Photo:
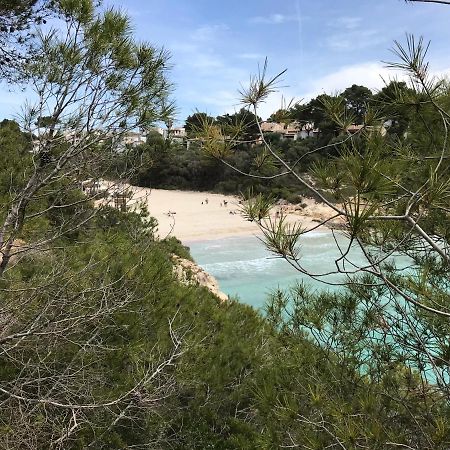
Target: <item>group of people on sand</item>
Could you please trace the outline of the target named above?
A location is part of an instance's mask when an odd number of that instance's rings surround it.
[[[278,207],[276,211],[275,210],[274,218],[277,219],[282,217],[290,212],[288,207],[284,205]],[[228,205],[228,201],[224,199],[220,204],[221,207],[227,207]],[[239,211],[234,210],[230,210],[228,214],[235,215],[239,214]],[[205,200],[200,203],[203,205],[208,205],[209,201],[207,197]],[[168,216],[169,215],[176,214],[173,212],[169,212]],[[242,201],[239,201],[239,204],[242,204]]]
[[[226,200],[222,200],[224,201],[220,203],[221,208],[222,206],[227,207],[228,203],[228,201]],[[200,203],[203,205],[208,205],[209,202],[207,197],[205,200]]]
[[[220,202],[220,206],[223,207],[227,207],[229,202],[229,201],[224,199],[224,200]],[[230,210],[228,214],[235,215],[239,214],[239,211],[235,210]],[[200,203],[203,205],[207,205],[209,202],[207,197],[205,200]],[[239,201],[239,204],[242,204],[242,201]]]

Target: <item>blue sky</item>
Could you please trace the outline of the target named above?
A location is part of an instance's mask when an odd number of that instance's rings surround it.
[[[172,56],[170,77],[174,84],[174,96],[178,109],[178,122],[182,124],[186,117],[197,109],[216,116],[239,108],[238,90],[268,57],[269,71],[273,75],[285,69],[282,91],[285,99],[306,100],[323,92],[336,92],[356,83],[374,89],[382,87],[381,75],[386,79],[395,74],[385,69],[381,62],[395,58],[390,51],[394,40],[404,42],[406,32],[431,40],[429,58],[432,70],[439,74],[450,73],[450,7],[423,3],[406,3],[401,0],[327,0],[278,0],[241,1],[190,0],[107,0],[105,4],[119,7],[130,15],[138,37],[168,50]],[[17,111],[24,95],[3,91],[3,101],[0,107],[0,115],[4,117]],[[273,96],[261,110],[261,116],[265,118],[282,105],[281,93]]]

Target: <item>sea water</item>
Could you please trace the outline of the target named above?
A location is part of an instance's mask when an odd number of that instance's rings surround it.
[[[278,288],[286,289],[302,280],[315,290],[322,289],[332,290],[342,288],[341,284],[345,279],[345,275],[341,274],[327,275],[323,280],[335,284],[330,286],[298,272],[285,261],[270,254],[260,240],[253,236],[189,243],[191,253],[197,263],[217,279],[222,291],[244,303],[249,304],[258,309],[262,310],[266,304],[269,294]],[[310,233],[300,239],[300,256],[302,264],[308,272],[322,273],[336,270],[336,261],[347,246],[349,241],[342,235],[334,234],[330,232]],[[367,265],[363,254],[358,248],[354,247],[349,251],[348,260],[353,261],[357,267]],[[402,270],[406,270],[411,261],[404,256],[396,255],[394,259],[397,267]],[[429,382],[434,383],[436,378],[431,365],[425,365],[425,372]],[[346,270],[352,270],[351,266],[346,263]],[[440,374],[446,378],[446,374]]]
[[[232,297],[237,297],[241,302],[249,304],[259,309],[263,308],[270,293],[278,288],[286,289],[298,282],[304,281],[314,289],[337,289],[334,285],[345,281],[345,275],[339,274],[328,275],[320,279],[332,284],[325,284],[308,276],[302,274],[283,259],[275,256],[268,251],[262,241],[255,236],[246,236],[187,243],[194,259],[198,264],[217,279],[221,291]],[[312,232],[300,238],[299,256],[302,265],[309,273],[322,274],[336,270],[336,260],[341,254],[338,244],[342,251],[346,250],[348,242],[344,236],[327,232]],[[364,258],[357,248],[352,248],[348,259],[359,264],[364,264]],[[347,264],[345,268],[352,271],[352,267]]]

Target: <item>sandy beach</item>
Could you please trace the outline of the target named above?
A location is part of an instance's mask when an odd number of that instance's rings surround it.
[[[244,219],[240,213],[240,206],[238,197],[211,193],[186,191],[152,189],[133,187],[128,187],[132,194],[126,205],[131,209],[138,208],[140,204],[145,204],[151,215],[159,221],[158,232],[160,238],[173,235],[184,242],[217,239],[227,237],[262,234],[257,225]],[[304,199],[301,207],[297,205],[284,205],[275,207],[272,214],[273,219],[276,213],[282,209],[289,222],[298,221],[306,228],[316,227],[319,221],[331,217],[334,213],[327,205],[317,203],[311,199]],[[318,228],[325,231],[325,227]]]

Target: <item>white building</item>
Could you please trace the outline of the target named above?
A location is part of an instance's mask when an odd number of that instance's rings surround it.
[[[297,122],[293,122],[288,124],[273,122],[264,122],[261,124],[261,128],[264,133],[277,133],[281,135],[281,139],[290,139],[290,140],[307,139],[305,138],[316,136],[319,130],[315,128],[313,123],[301,124]]]

